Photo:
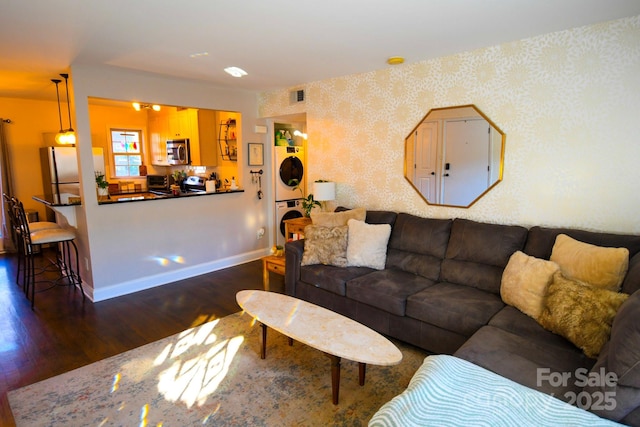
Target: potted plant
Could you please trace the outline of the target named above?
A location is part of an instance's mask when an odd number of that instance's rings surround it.
[[[109,195],[108,189],[109,183],[110,182],[106,181],[105,174],[101,171],[96,171],[95,173],[95,177],[97,188],[98,196],[100,197],[104,197]]]
[[[310,217],[310,213],[314,206],[320,207],[321,203],[315,200],[313,194],[310,193],[306,198],[302,197],[302,206],[305,216],[306,217]],[[304,195],[302,188],[300,187],[300,183],[298,179],[293,179],[289,181],[289,185],[294,185],[293,190],[299,190],[301,193],[301,195]]]

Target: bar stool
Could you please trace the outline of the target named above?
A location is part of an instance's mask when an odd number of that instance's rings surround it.
[[[16,248],[20,249],[19,246],[21,241],[19,235],[21,231],[18,225],[18,221],[15,215],[15,205],[19,199],[10,197],[5,193],[2,194],[7,207],[6,211],[8,212],[9,216],[12,241]],[[54,222],[43,221],[37,222],[29,223],[29,228],[31,232],[49,229],[61,229],[60,225]],[[20,272],[25,270],[22,264],[23,257],[19,251],[18,263],[16,273],[16,284],[20,285]],[[25,279],[23,276],[23,282]]]
[[[25,270],[23,287],[33,309],[35,301],[35,272],[34,247],[38,245],[49,244],[60,244],[62,247],[60,256],[57,257],[56,263],[59,269],[62,278],[66,277],[70,285],[79,286],[84,300],[85,296],[82,286],[82,282],[79,274],[78,251],[74,241],[75,237],[75,233],[69,229],[60,227],[56,228],[42,229],[35,231],[31,231],[29,222],[27,220],[23,205],[20,201],[14,198],[13,202],[14,206],[14,213],[19,229],[18,236],[20,240],[19,249],[25,261]],[[71,258],[71,245],[74,249],[76,271],[73,270],[73,261]],[[31,293],[31,298],[29,298],[29,290]]]

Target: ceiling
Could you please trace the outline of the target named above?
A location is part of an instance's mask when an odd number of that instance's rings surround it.
[[[288,0],[135,0],[88,1],[84,0],[14,0],[3,2],[0,34],[0,96],[43,99],[56,98],[51,79],[69,70],[71,63],[103,64],[207,82],[212,84],[255,91],[292,87],[313,81],[386,68],[388,56],[402,56],[410,63],[517,40],[551,32],[640,14],[640,0],[334,0],[314,1]],[[234,78],[222,71],[227,66],[237,66],[249,72],[245,78]]]

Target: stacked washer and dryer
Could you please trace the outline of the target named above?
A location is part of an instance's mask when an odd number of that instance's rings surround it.
[[[304,146],[274,146],[275,153],[274,158],[275,196],[276,204],[275,208],[276,230],[276,245],[283,245],[286,243],[285,234],[285,227],[284,220],[303,217],[302,202],[301,198],[305,195],[297,189],[294,190],[295,185],[289,184],[293,180],[297,180],[304,192],[305,185],[304,164]]]

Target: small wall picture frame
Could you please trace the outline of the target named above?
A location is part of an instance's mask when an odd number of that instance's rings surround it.
[[[262,166],[264,163],[264,144],[260,143],[248,143],[248,166]]]

